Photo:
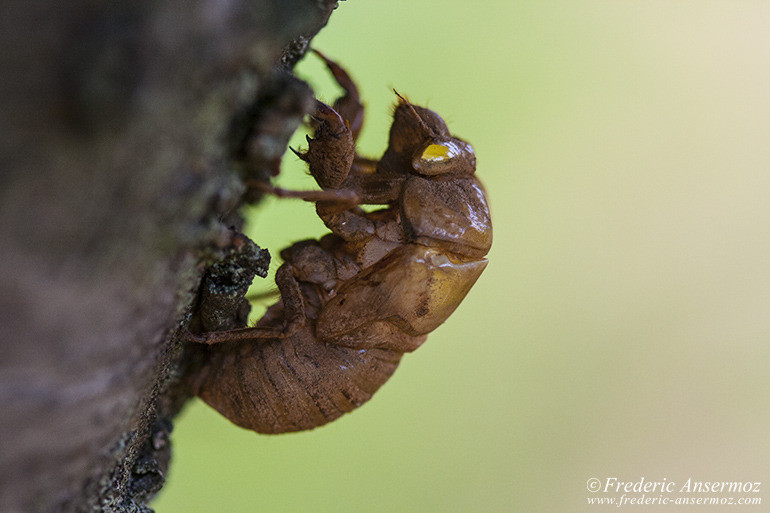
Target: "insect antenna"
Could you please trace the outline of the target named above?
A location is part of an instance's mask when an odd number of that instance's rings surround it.
[[[410,110],[418,121],[420,125],[425,131],[427,133],[432,136],[436,137],[435,131],[426,124],[422,118],[418,113],[411,103],[394,88],[393,91],[403,104],[407,105]]]

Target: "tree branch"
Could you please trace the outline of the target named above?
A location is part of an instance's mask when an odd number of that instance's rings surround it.
[[[215,0],[142,2],[6,1],[0,8],[0,99],[4,115],[0,127],[0,233],[2,264],[0,268],[0,410],[0,511],[151,511],[143,504],[161,487],[168,460],[170,419],[186,397],[171,386],[179,376],[183,346],[176,334],[189,322],[204,274],[211,264],[233,258],[233,232],[241,223],[237,210],[244,197],[243,180],[270,175],[311,101],[310,89],[274,67],[290,68],[304,53],[311,38],[324,26],[337,2],[332,0]],[[237,297],[220,308],[233,308],[234,323],[243,316]],[[254,275],[262,264],[253,259]]]

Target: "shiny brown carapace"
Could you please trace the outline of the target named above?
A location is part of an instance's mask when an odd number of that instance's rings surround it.
[[[309,430],[333,420],[363,404],[391,377],[404,353],[413,351],[456,309],[485,268],[493,236],[490,215],[483,187],[475,177],[476,157],[470,144],[452,135],[440,115],[398,96],[388,146],[379,162],[357,156],[354,146],[363,121],[363,108],[352,80],[339,66],[316,51],[347,93],[331,107],[317,101],[312,120],[315,132],[307,151],[299,154],[322,190],[310,192],[288,191],[266,185],[252,184],[280,196],[300,197],[316,203],[317,213],[331,232],[319,240],[300,241],[280,252],[285,263],[277,270],[276,281],[281,297],[253,327],[191,336],[193,341],[211,345],[205,365],[193,380],[197,395],[235,424],[264,434]],[[383,208],[366,212],[358,205],[379,205]]]

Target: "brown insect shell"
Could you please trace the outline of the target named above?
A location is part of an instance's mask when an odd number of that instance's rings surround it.
[[[382,260],[351,281],[343,285],[335,296],[324,306],[317,320],[316,332],[320,338],[341,345],[342,335],[353,335],[364,326],[374,321],[385,321],[411,336],[427,335],[445,321],[457,307],[476,281],[487,264],[487,260],[461,260],[439,249],[416,244],[408,244],[395,249]],[[396,340],[394,347],[387,343],[377,346],[403,351],[401,340]]]
[[[412,175],[405,181],[400,198],[401,222],[407,238],[415,243],[438,247],[454,254],[472,258],[479,258],[487,255],[492,243],[492,226],[490,214],[483,187],[474,177],[452,174],[430,179]]]
[[[473,176],[475,158],[469,145],[451,136],[443,120],[433,111],[401,102],[395,110],[389,145],[374,174],[381,178],[382,192],[369,195],[371,203],[389,204],[377,220],[397,229],[399,234],[366,230],[355,233],[342,233],[296,244],[285,251],[286,260],[294,266],[308,319],[303,328],[285,339],[224,342],[209,350],[207,363],[193,384],[199,397],[237,425],[263,433],[277,433],[310,429],[324,424],[365,403],[394,372],[403,353],[411,351],[424,342],[427,334],[444,322],[459,305],[488,263],[484,257],[492,243],[492,227],[484,190]],[[258,322],[257,326],[280,326],[285,315],[280,301]],[[363,214],[370,220],[375,220],[375,214]],[[445,145],[446,151],[430,145]]]
[[[400,245],[355,278],[344,284],[321,310],[316,327],[319,338],[338,345],[361,347],[362,342],[376,339],[379,345],[365,347],[384,347],[396,350],[413,350],[417,346],[406,344],[394,333],[387,337],[371,337],[373,332],[381,332],[394,326],[403,333],[414,336],[426,335],[444,322],[458,306],[487,265],[486,255],[492,244],[492,224],[483,186],[473,177],[476,161],[471,145],[449,135],[443,120],[436,113],[417,107],[419,112],[430,113],[427,123],[415,117],[417,111],[400,104],[396,111],[394,125],[391,131],[390,161],[395,162],[411,153],[411,163],[399,195],[400,223],[406,244]],[[427,141],[417,145],[400,140],[405,133]],[[433,160],[422,167],[416,164],[429,159]]]
[[[365,350],[321,343],[317,338],[311,322],[287,339],[261,342],[229,342],[220,344],[209,353],[209,363],[197,378],[197,395],[233,423],[244,428],[267,434],[282,433],[312,429],[332,421],[366,402],[394,372],[403,353],[377,348]],[[264,317],[257,325],[264,325],[280,320],[280,305],[267,311],[272,319],[265,321]]]

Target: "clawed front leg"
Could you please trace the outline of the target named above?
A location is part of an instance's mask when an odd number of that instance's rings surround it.
[[[345,210],[361,204],[392,204],[397,197],[405,176],[377,173],[378,161],[356,155],[355,142],[362,126],[364,109],[355,83],[343,68],[317,50],[313,50],[324,62],[345,94],[336,100],[333,107],[316,100],[312,116],[314,131],[313,137],[307,137],[308,151],[300,152],[292,149],[299,158],[308,163],[309,171],[323,191],[296,191],[279,188],[266,183],[253,181],[247,182],[248,186],[279,197],[299,198],[309,201],[334,204],[335,210]]]
[[[376,162],[355,155],[355,143],[363,125],[364,107],[360,100],[360,95],[354,81],[342,67],[319,51],[312,49],[314,53],[322,59],[337,82],[344,91],[344,95],[337,99],[331,107],[316,100],[316,110],[312,115],[314,131],[314,138],[308,138],[309,148],[307,153],[298,155],[309,164],[311,174],[323,189],[340,187],[348,176],[352,168],[354,173],[361,171],[367,172],[373,170]]]
[[[294,275],[290,264],[286,263],[279,268],[276,274],[276,283],[282,297],[284,322],[283,326],[271,327],[258,326],[233,330],[209,332],[199,335],[188,333],[188,339],[193,342],[211,345],[226,342],[265,339],[285,338],[295,334],[306,322],[304,302],[299,285]]]
[[[312,117],[318,122],[313,138],[307,137],[309,145],[308,151],[304,154],[296,153],[300,158],[308,163],[310,172],[322,189],[334,189],[340,187],[347,177],[355,157],[355,145],[350,127],[334,109],[316,99],[316,109]]]
[[[338,112],[347,123],[351,131],[354,143],[356,141],[363,125],[364,111],[364,107],[360,100],[360,96],[355,83],[346,71],[338,64],[334,61],[330,59],[318,50],[311,49],[317,56],[322,59],[334,77],[337,82],[344,90],[345,94],[336,100],[333,106],[334,110]]]

